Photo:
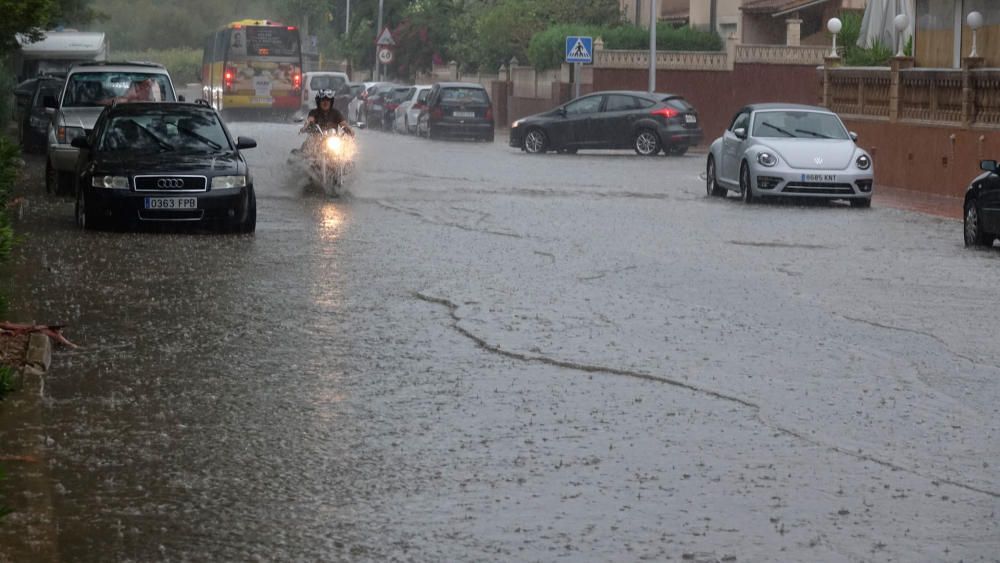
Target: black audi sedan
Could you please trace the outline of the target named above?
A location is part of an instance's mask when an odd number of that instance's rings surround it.
[[[964,205],[964,241],[966,247],[990,247],[1000,235],[1000,166],[996,160],[983,160],[980,164],[983,173],[972,181],[966,191]]]
[[[76,138],[71,144],[80,149],[75,177],[76,187],[76,222],[83,229],[100,229],[123,225],[134,226],[144,223],[182,222],[200,222],[235,232],[253,233],[256,225],[256,204],[252,178],[241,150],[256,147],[255,140],[241,137],[234,140],[214,109],[199,100],[199,103],[121,103],[105,109],[88,136]]]
[[[701,141],[702,133],[697,111],[683,97],[673,94],[630,91],[608,91],[593,93],[573,100],[550,111],[515,121],[511,126],[509,144],[531,154],[541,154],[550,151],[573,153],[581,149],[634,149],[639,155],[652,156],[662,151],[672,155],[683,155],[688,149]]]

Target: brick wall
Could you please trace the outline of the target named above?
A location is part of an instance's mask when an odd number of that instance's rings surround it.
[[[736,64],[732,72],[685,70],[660,70],[657,74],[657,91],[680,94],[693,104],[700,114],[704,136],[703,145],[707,146],[725,130],[735,113],[746,104],[764,102],[780,102],[818,104],[822,90],[821,77],[815,66],[797,65]],[[648,74],[645,70],[627,69],[596,69],[594,71],[594,90],[646,90],[648,85]]]

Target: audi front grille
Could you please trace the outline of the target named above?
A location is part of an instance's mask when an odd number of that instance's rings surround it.
[[[208,183],[206,176],[178,175],[149,175],[147,176],[134,176],[134,183],[136,191],[141,192],[206,192]]]

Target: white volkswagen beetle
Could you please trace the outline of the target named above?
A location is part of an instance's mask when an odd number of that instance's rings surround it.
[[[743,200],[748,203],[763,197],[799,197],[848,200],[853,207],[870,207],[874,174],[871,155],[856,145],[856,135],[848,131],[838,116],[825,108],[792,104],[757,104],[745,107],[738,111],[725,133],[711,144],[706,166],[706,188],[709,196],[724,197],[730,190],[738,192]]]

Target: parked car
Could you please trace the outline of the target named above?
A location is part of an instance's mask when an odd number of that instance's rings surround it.
[[[16,90],[17,99],[15,121],[18,131],[18,139],[23,150],[27,152],[44,152],[46,145],[46,136],[49,124],[49,119],[43,102],[46,97],[57,97],[61,91],[64,83],[64,78],[54,77],[41,77],[25,82],[30,82],[30,88],[24,96]],[[27,84],[23,83],[18,88]]]
[[[254,232],[256,223],[256,204],[252,177],[240,150],[256,147],[255,140],[242,137],[233,139],[215,109],[200,100],[194,104],[172,103],[139,103],[117,104],[104,110],[90,135],[74,137],[72,144],[80,153],[74,176],[77,197],[75,214],[78,226],[85,229],[106,228],[125,224],[134,225],[146,222],[198,222],[215,224],[237,232]]]
[[[387,124],[391,128],[391,118],[387,119],[386,114],[395,109],[395,97],[400,90],[404,92],[409,87],[404,87],[397,84],[389,83],[384,83],[376,87],[373,92],[368,95],[365,105],[365,119],[366,127],[374,129],[385,129]],[[388,109],[391,105],[392,110]]]
[[[366,89],[364,83],[345,83],[335,93],[334,107],[337,109],[350,121],[349,112],[349,106],[352,101]]]
[[[984,172],[972,181],[966,191],[964,206],[964,239],[966,247],[987,247],[992,246],[995,240],[1000,237],[1000,168],[996,160],[982,160],[979,166]]]
[[[709,196],[724,197],[728,191],[738,191],[745,202],[774,196],[849,200],[852,207],[870,207],[874,177],[872,157],[856,144],[857,135],[848,131],[838,116],[825,108],[792,104],[757,104],[744,107],[732,119],[730,127],[711,145],[706,164],[706,185]]]
[[[421,110],[426,107],[426,102],[431,90],[431,86],[419,85],[411,89],[407,98],[395,109],[394,131],[405,134],[415,134],[416,128]]]
[[[495,131],[492,103],[485,88],[476,83],[438,83],[433,86],[428,97],[427,106],[420,114],[418,124],[418,134],[433,139],[446,137],[455,138],[473,138],[493,142]]]
[[[512,125],[509,144],[531,154],[539,154],[551,151],[574,153],[581,149],[634,149],[636,153],[646,156],[656,155],[662,150],[668,154],[683,155],[688,149],[701,141],[702,135],[697,111],[683,97],[673,94],[630,91],[607,91],[583,96],[547,112],[518,120]]]
[[[144,82],[153,86],[142,97],[157,101],[172,102],[177,100],[171,79],[167,71],[162,65],[151,63],[113,63],[103,62],[78,64],[71,68],[59,98],[46,96],[43,104],[52,110],[47,136],[46,187],[49,192],[66,192],[71,189],[79,150],[72,146],[73,139],[89,134],[104,108],[115,102],[141,98],[132,96]]]
[[[314,99],[318,91],[328,89],[336,92],[345,84],[350,81],[346,73],[340,72],[315,71],[304,73],[302,80],[302,101],[301,108],[305,113],[314,107]]]
[[[350,123],[363,126],[364,112],[364,108],[368,97],[380,83],[376,82],[365,82],[363,91],[348,103],[348,112],[346,117]]]

